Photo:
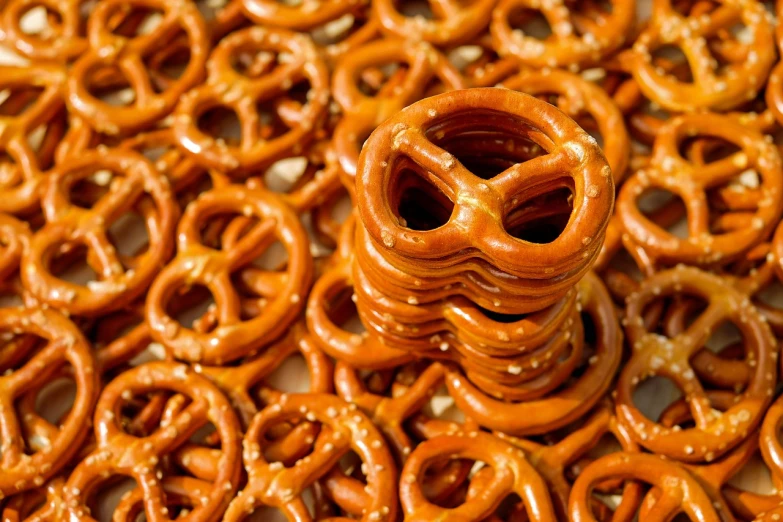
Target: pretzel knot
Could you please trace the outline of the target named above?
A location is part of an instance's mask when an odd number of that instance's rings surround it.
[[[44,170],[50,167],[54,157],[54,150],[64,131],[58,119],[64,104],[61,93],[61,88],[65,81],[65,71],[62,67],[45,63],[37,63],[22,67],[3,67],[0,79],[0,89],[8,90],[8,95],[0,104],[2,111],[0,118],[0,149],[5,157],[0,164],[0,186],[7,197],[0,198],[0,211],[16,214],[27,214],[37,209],[39,194]],[[30,135],[41,126],[49,127],[37,145]]]
[[[146,319],[154,339],[163,344],[179,359],[209,364],[221,364],[247,355],[257,348],[278,338],[295,319],[304,305],[304,298],[312,280],[313,266],[307,235],[298,218],[275,194],[238,185],[230,185],[203,193],[187,207],[178,226],[177,237],[177,255],[156,278],[149,291],[146,304]],[[203,285],[214,295],[216,326],[208,331],[198,331],[183,327],[169,314],[168,306],[178,291],[187,289],[194,285]],[[231,237],[225,236],[221,250],[206,246],[201,232],[213,217],[221,215],[233,217]],[[289,258],[283,272],[249,266],[277,241],[285,248]],[[239,293],[232,278],[239,270],[243,270],[242,280],[255,296],[260,296],[262,309],[249,316],[242,309]]]
[[[653,4],[653,15],[649,26],[640,34],[632,49],[621,57],[627,58],[630,70],[643,93],[647,98],[670,110],[684,112],[699,109],[727,110],[754,98],[763,86],[776,57],[773,25],[763,5],[759,2],[744,0],[720,0],[712,11],[696,16],[684,16],[676,11],[669,0],[656,0]],[[684,53],[693,78],[692,82],[681,81],[655,65],[651,54],[666,46],[676,46]],[[707,43],[722,31],[728,32],[737,24],[744,25],[752,39],[749,43],[733,35],[730,41],[732,52],[725,52]],[[730,46],[724,43],[723,50]]]
[[[0,377],[0,430],[2,437],[0,448],[0,463],[4,471],[0,477],[0,493],[4,496],[39,487],[63,467],[79,448],[87,433],[88,419],[97,395],[98,379],[89,345],[73,323],[62,315],[52,310],[29,308],[0,309],[0,330],[7,334],[37,336],[46,342],[39,350],[24,350],[24,345],[14,345],[23,353],[5,354],[0,369],[4,373]],[[46,380],[67,364],[72,374],[72,378],[76,385],[76,394],[70,410],[58,428],[49,424],[43,434],[28,431],[23,419],[17,417],[17,402],[42,380]]]
[[[291,520],[308,521],[312,519],[301,496],[303,492],[337,465],[342,457],[352,450],[360,457],[366,485],[357,479],[348,479],[347,486],[360,495],[362,508],[358,513],[350,513],[365,522],[395,520],[397,507],[395,464],[380,433],[370,420],[354,406],[332,395],[320,394],[289,394],[281,397],[279,401],[260,412],[254,419],[244,439],[244,460],[249,483],[232,502],[225,516],[226,521],[242,520],[260,506],[272,506],[280,510]],[[295,419],[304,419],[322,424],[320,431],[312,444],[312,450],[307,457],[289,462],[269,462],[265,456],[270,430],[281,423]]]
[[[97,130],[113,135],[135,131],[152,124],[171,112],[182,94],[202,79],[209,46],[206,27],[197,7],[192,2],[181,0],[170,2],[159,0],[108,0],[97,5],[89,17],[87,29],[90,48],[74,64],[69,73],[67,88],[69,108],[87,121]],[[151,55],[176,39],[183,37],[188,41],[189,60],[181,75],[176,78],[162,78],[151,76],[147,63]],[[154,9],[161,12],[161,20],[148,32],[141,32],[132,36],[124,36],[111,31],[112,19],[133,9]],[[107,70],[120,74],[134,92],[134,99],[125,106],[111,105],[94,94],[98,74]]]
[[[73,59],[82,53],[87,47],[87,42],[83,34],[84,16],[80,11],[83,0],[11,0],[3,5],[3,11],[0,15],[0,32],[6,44],[25,56],[40,60],[65,61]],[[44,7],[48,15],[54,12],[60,21],[54,27],[50,26],[39,34],[29,34],[23,27],[23,18],[29,14],[32,10],[40,6]]]
[[[501,55],[515,57],[524,64],[535,68],[552,67],[569,67],[573,69],[600,62],[602,58],[619,48],[625,41],[633,26],[636,2],[632,0],[610,0],[606,9],[598,2],[586,1],[566,6],[564,0],[501,0],[493,11],[490,29],[494,45]],[[525,21],[531,18],[531,13],[536,11],[542,14],[551,28],[552,34],[543,41],[514,28],[515,21]]]
[[[104,481],[113,476],[122,475],[133,478],[143,491],[145,514],[148,520],[169,521],[167,503],[166,482],[162,482],[165,465],[164,457],[183,445],[201,428],[211,422],[215,428],[220,452],[214,476],[204,494],[192,508],[191,517],[197,520],[209,520],[219,518],[236,492],[241,470],[239,434],[239,423],[228,401],[212,383],[183,364],[164,362],[153,362],[136,367],[121,374],[105,387],[97,404],[94,423],[97,446],[72,472],[66,485],[66,500],[71,520],[93,521],[86,506]],[[179,399],[162,424],[147,436],[137,437],[125,432],[123,425],[123,409],[134,396],[150,394],[159,391],[174,392]]]
[[[74,314],[97,315],[121,308],[143,293],[155,275],[170,256],[178,211],[167,180],[146,158],[132,151],[102,148],[82,154],[59,166],[49,173],[42,194],[42,204],[47,224],[32,237],[29,251],[24,258],[23,283],[30,292],[43,302]],[[117,221],[131,211],[144,217],[148,242],[143,253],[130,252],[126,255],[117,251],[111,240],[109,230]],[[98,275],[98,279],[83,286],[58,277],[52,271],[55,257],[79,246],[86,246],[88,263]],[[93,202],[88,193],[77,192],[76,186],[94,187],[97,197]],[[90,208],[79,206],[86,198]]]
[[[542,101],[514,91],[484,88],[442,94],[410,106],[388,120],[374,132],[366,144],[357,173],[357,201],[362,222],[372,239],[398,268],[406,262],[418,267],[426,260],[439,268],[451,266],[469,259],[482,259],[507,272],[520,277],[550,279],[571,274],[582,267],[599,252],[613,202],[614,189],[610,170],[595,141],[564,114]],[[496,132],[516,137],[521,132],[547,153],[528,161],[515,164],[486,180],[468,170],[457,158],[438,143],[465,129],[473,133]],[[557,238],[546,244],[537,244],[518,239],[509,233],[505,225],[516,211],[534,197],[573,185],[573,210],[567,226]],[[425,190],[441,195],[453,204],[453,210],[442,225],[415,231],[402,224],[399,209],[393,207],[396,183],[408,168],[422,181]]]
[[[630,155],[630,139],[624,122],[623,115],[612,100],[603,89],[575,74],[556,69],[546,69],[541,71],[527,70],[504,81],[504,87],[544,99],[556,105],[584,128],[598,131],[603,141],[602,148],[612,172],[614,182],[618,187],[625,174]]]
[[[507,497],[514,494],[518,495],[524,504],[527,515],[531,521],[541,521],[556,520],[546,483],[526,459],[523,452],[500,439],[483,432],[473,432],[468,434],[442,435],[419,444],[409,457],[401,473],[400,497],[407,521],[456,520],[482,520],[492,515],[499,504]],[[446,459],[468,459],[482,462],[490,467],[489,478],[474,498],[470,498],[462,505],[449,509],[430,503],[422,491],[421,484],[424,475],[433,464]]]
[[[453,0],[427,0],[434,18],[428,20],[423,16],[407,16],[400,12],[398,5],[392,0],[376,0],[372,2],[373,18],[385,33],[393,37],[419,40],[423,40],[439,46],[451,46],[468,42],[482,31],[489,22],[495,0],[472,0],[465,2]]]
[[[632,356],[621,372],[616,391],[617,416],[638,443],[651,451],[684,461],[711,461],[737,445],[761,422],[761,417],[772,397],[777,374],[776,361],[778,348],[770,329],[745,295],[735,290],[723,279],[696,269],[681,267],[656,274],[643,282],[638,291],[629,297],[626,309],[626,332],[634,351]],[[728,408],[717,416],[709,397],[691,366],[691,358],[702,349],[714,330],[726,320],[740,328],[745,345],[745,357],[751,368],[748,382]],[[633,392],[643,380],[659,374],[673,380],[684,394],[695,424],[691,429],[670,428],[649,420],[634,405]],[[643,326],[642,313],[655,300],[682,293],[707,300],[707,308],[696,317],[684,331],[671,339],[649,331]]]
[[[246,171],[267,166],[300,150],[312,137],[329,102],[328,75],[326,67],[312,42],[307,36],[280,29],[254,27],[235,32],[222,39],[209,57],[207,82],[184,95],[176,110],[173,128],[182,149],[209,166],[224,171]],[[236,143],[225,141],[223,137],[214,138],[202,130],[202,116],[218,108],[228,109],[234,113],[239,121],[241,136]],[[306,86],[306,101],[300,103],[291,91]]]
[[[783,176],[780,157],[774,145],[767,143],[761,134],[739,124],[733,119],[718,115],[700,114],[680,117],[669,122],[657,135],[649,168],[640,169],[623,184],[617,200],[617,212],[623,228],[634,242],[641,246],[651,258],[670,263],[682,262],[703,264],[729,261],[761,242],[777,223],[783,210]],[[749,202],[739,221],[723,230],[714,230],[714,223],[710,223],[710,208],[707,193],[723,187],[744,173],[760,178],[758,188],[747,189],[748,195],[742,199]],[[688,237],[682,240],[644,215],[639,208],[639,198],[653,188],[663,189],[679,196],[687,208]],[[679,151],[683,142],[694,137],[719,138],[742,149],[725,158],[701,165],[694,165],[680,155]]]
[[[659,495],[654,505],[645,512],[644,520],[673,520],[679,512],[687,515],[691,521],[717,522],[724,520],[716,512],[711,500],[694,477],[684,469],[675,463],[665,460],[662,456],[636,453],[614,453],[597,459],[583,470],[574,484],[569,501],[570,515],[573,520],[590,522],[598,520],[591,509],[591,500],[593,491],[598,484],[608,479],[636,480],[651,485]]]

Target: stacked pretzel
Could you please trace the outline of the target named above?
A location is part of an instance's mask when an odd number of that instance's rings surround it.
[[[780,340],[783,335],[783,168],[779,141],[783,120],[783,0],[434,0],[418,6],[394,0],[4,0],[0,6],[0,90],[0,511],[4,521],[330,520],[395,521],[771,521],[783,519],[783,455]]]

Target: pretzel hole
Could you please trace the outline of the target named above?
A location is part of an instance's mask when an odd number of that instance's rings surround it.
[[[113,11],[109,14],[108,19],[111,26],[110,29],[112,34],[130,39],[143,35],[152,33],[161,23],[163,16],[163,11],[158,9],[151,8],[137,4],[133,5],[131,10],[124,10],[122,5],[115,3]]]
[[[178,41],[173,42],[166,48],[144,59],[144,61],[150,73],[150,82],[155,92],[160,93],[165,91],[171,81],[181,78],[187,69],[191,59],[191,52],[186,39],[183,43]]]
[[[654,223],[676,237],[682,239],[687,239],[689,235],[687,220],[686,207],[681,197],[673,192],[654,187],[648,187],[637,197],[636,202],[638,209]]]
[[[573,209],[573,193],[571,187],[563,187],[517,202],[506,215],[504,226],[507,232],[513,237],[530,243],[541,244],[547,244],[556,240],[566,228]],[[565,182],[570,184],[570,180]]]
[[[353,291],[353,287],[347,287],[329,296],[329,300],[325,305],[326,313],[331,322],[344,331],[352,333],[361,334],[366,331],[359,317],[358,311],[355,304],[352,299]]]
[[[707,164],[728,158],[735,154],[742,152],[742,148],[732,142],[711,136],[698,136],[685,138],[679,144],[679,152],[681,157],[686,159],[695,165]]]
[[[391,89],[391,94],[396,94],[397,89],[401,86],[408,72],[408,68],[406,63],[393,62],[368,68],[362,71],[358,79],[358,90],[367,97],[375,97],[380,93],[382,89],[387,91]]]
[[[674,77],[678,81],[684,83],[693,83],[694,79],[690,64],[685,53],[676,45],[662,45],[651,51],[652,61],[656,66],[656,70],[659,75],[665,76],[669,75]]]
[[[760,451],[756,450],[748,460],[734,475],[730,477],[726,484],[747,492],[759,495],[771,495],[779,493],[773,482],[771,473],[769,468],[763,460]]]
[[[4,151],[0,151],[0,187],[5,188],[12,188],[24,182],[24,176],[22,170],[17,166],[16,162],[9,154]]]
[[[664,376],[654,375],[648,378],[640,380],[640,382],[633,391],[632,400],[635,407],[648,419],[653,422],[657,423],[663,412],[674,403],[682,398],[682,392],[674,381]]]
[[[88,251],[86,245],[78,245],[68,244],[54,253],[51,258],[48,265],[52,274],[65,281],[82,286],[86,286],[91,282],[96,281],[100,278],[88,261]]]
[[[449,421],[458,424],[463,424],[466,419],[463,411],[458,408],[454,400],[450,395],[445,385],[440,385],[424,405],[421,411],[425,416],[431,419],[436,419],[444,421]]]
[[[399,0],[396,2],[397,10],[404,16],[409,17],[422,18],[428,20],[432,20],[436,18],[435,14],[434,14],[429,1],[425,0]]]
[[[92,517],[99,522],[112,522],[114,518],[114,513],[124,498],[128,498],[133,491],[137,489],[138,485],[134,479],[130,477],[119,475],[115,475],[106,479],[100,480],[90,489],[88,498],[86,499],[85,503],[89,510]]]
[[[336,44],[344,40],[361,27],[362,23],[354,14],[347,13],[336,19],[328,22],[312,30],[310,34],[314,42],[319,46],[326,46]]]
[[[51,10],[46,6],[42,4],[32,4],[22,11],[19,21],[19,27],[24,34],[44,38],[52,37],[62,25],[63,20],[60,14],[56,11]]]
[[[132,104],[136,99],[136,93],[129,80],[117,67],[97,67],[87,72],[86,79],[85,78],[87,90],[91,96],[112,107],[124,107]]]
[[[309,162],[306,157],[301,156],[282,159],[271,165],[264,173],[264,184],[270,191],[281,193],[289,193],[300,183],[308,168]]]
[[[237,146],[241,140],[241,123],[238,116],[234,110],[228,107],[222,106],[218,106],[207,110],[198,117],[198,127],[201,132],[211,137],[219,143],[224,143],[229,146]]]
[[[454,211],[454,204],[448,196],[437,187],[427,182],[418,174],[411,169],[404,169],[392,179],[390,197],[393,198],[391,203],[400,224],[412,230],[428,231],[436,229],[448,223]]]
[[[755,295],[755,299],[759,302],[769,306],[776,310],[783,310],[783,283],[775,279],[769,283],[770,284],[765,287]]]
[[[210,22],[216,20],[220,12],[227,4],[229,0],[196,0],[194,3],[205,21]]]
[[[510,10],[508,16],[508,23],[514,34],[520,37],[525,36],[531,37],[540,40],[546,40],[552,37],[553,30],[548,20],[540,11],[533,9],[529,9],[519,6]]]
[[[309,368],[304,357],[300,353],[295,353],[280,362],[276,368],[268,375],[264,379],[264,383],[274,388],[275,390],[287,393],[305,393],[318,390],[311,390],[311,382]],[[309,378],[301,378],[306,375]]]
[[[132,258],[140,255],[147,251],[149,244],[146,222],[143,216],[137,212],[131,211],[123,214],[112,223],[108,230],[108,236],[120,258]],[[132,268],[123,262],[126,270]]]
[[[168,316],[173,318],[183,327],[189,329],[196,329],[199,331],[206,332],[210,331],[217,326],[216,307],[215,300],[208,288],[202,285],[193,285],[184,292],[167,303],[166,310]]]

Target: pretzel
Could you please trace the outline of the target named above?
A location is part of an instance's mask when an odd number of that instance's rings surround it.
[[[93,315],[115,310],[128,304],[142,293],[160,268],[169,259],[177,213],[168,182],[143,156],[130,151],[101,149],[83,154],[49,173],[42,194],[42,202],[47,224],[32,237],[29,250],[24,259],[23,282],[26,288],[41,301],[76,314]],[[132,209],[149,218],[145,220],[149,242],[143,253],[129,257],[123,256],[116,251],[108,236],[109,227],[124,214]],[[61,279],[52,272],[53,257],[66,246],[73,247],[84,244],[88,250],[87,260],[100,278],[86,287]],[[82,208],[74,200],[73,188],[77,182],[84,180],[101,171],[109,171],[112,177],[107,190],[94,201],[89,201],[91,208]]]
[[[397,507],[395,487],[396,473],[394,462],[375,426],[356,407],[330,395],[320,394],[291,394],[281,396],[279,401],[263,410],[255,417],[244,439],[244,460],[249,479],[248,484],[232,502],[224,518],[227,522],[240,520],[259,506],[265,505],[276,507],[292,520],[312,520],[300,495],[304,490],[334,467],[345,454],[352,450],[361,458],[367,482],[366,490],[359,488],[364,499],[362,513],[356,513],[364,521],[395,520]],[[321,430],[313,443],[313,450],[307,457],[288,467],[281,462],[269,462],[265,456],[265,448],[268,434],[275,424],[296,418],[304,418],[321,423]]]
[[[482,426],[514,435],[525,435],[543,433],[562,427],[579,418],[593,407],[610,385],[610,381],[619,365],[621,353],[621,338],[611,299],[598,278],[591,274],[579,283],[581,309],[590,315],[595,325],[597,338],[594,355],[590,359],[585,371],[577,380],[565,383],[559,390],[538,399],[516,402],[508,402],[491,397],[482,392],[457,371],[448,371],[446,378],[446,383],[449,393],[463,412]],[[508,386],[495,391],[494,395],[501,395],[500,391],[513,396],[515,388]]]
[[[272,194],[235,185],[231,185],[203,193],[186,209],[178,226],[177,257],[155,278],[147,298],[146,319],[154,339],[163,344],[178,358],[208,364],[220,364],[249,354],[261,346],[277,338],[292,322],[304,304],[303,300],[312,278],[313,267],[306,235],[296,215]],[[215,298],[217,324],[213,331],[199,332],[181,327],[167,312],[167,306],[178,289],[189,287],[194,284],[206,286]],[[239,296],[231,279],[233,273],[251,263],[275,241],[279,241],[289,254],[285,273],[256,269],[248,273],[250,284],[266,302],[261,313],[248,319],[240,316]],[[200,229],[212,217],[221,214],[233,214],[258,219],[257,224],[234,220],[240,234],[234,242],[218,250],[204,244]]]
[[[610,434],[616,439],[623,451],[630,452],[638,452],[638,447],[623,427],[619,425],[607,404],[598,405],[594,412],[570,433],[551,445],[541,444],[533,440],[519,438],[496,431],[495,436],[523,450],[526,457],[548,484],[558,519],[567,519],[569,494],[572,489],[566,474],[573,467],[577,476],[584,467],[586,455],[598,445],[604,435]],[[629,483],[624,488],[621,502],[622,506],[636,506],[641,499],[641,492],[637,484]]]
[[[238,486],[240,469],[239,423],[227,400],[214,385],[185,365],[166,362],[151,362],[122,373],[104,388],[96,408],[95,419],[95,436],[98,442],[96,449],[74,469],[67,481],[65,493],[69,517],[74,520],[93,520],[86,508],[86,502],[110,475],[124,475],[132,477],[144,492],[144,512],[148,520],[169,520],[166,493],[158,475],[162,470],[161,458],[186,442],[200,427],[209,422],[215,426],[221,452],[216,474],[205,494],[192,509],[191,516],[197,520],[217,519],[228,505]],[[146,437],[136,437],[125,432],[120,424],[123,405],[134,395],[150,393],[158,390],[172,390],[190,401],[171,416],[165,426],[161,426]]]
[[[562,0],[547,1],[531,0],[501,0],[493,11],[490,29],[495,47],[502,56],[513,56],[524,64],[535,68],[554,67],[567,67],[577,70],[582,67],[600,62],[602,58],[619,48],[626,40],[635,18],[635,2],[631,0],[611,0],[606,9],[597,2],[590,1],[567,7]],[[524,34],[522,30],[514,29],[514,20],[526,20],[530,11],[539,12],[545,17],[552,31],[552,35],[543,40]]]
[[[700,109],[727,110],[755,97],[762,87],[775,60],[774,31],[768,15],[760,3],[741,0],[723,0],[710,12],[705,12],[698,16],[684,16],[674,10],[668,0],[654,1],[652,21],[638,38],[631,49],[623,55],[635,79],[645,96],[666,108],[680,113]],[[693,83],[686,83],[656,69],[651,59],[651,53],[666,45],[673,45],[683,50],[693,75]],[[748,27],[753,38],[752,42],[745,43],[735,38],[730,42],[735,48],[735,55],[720,55],[725,64],[719,69],[713,54],[717,50],[708,46],[706,40],[739,22]]]
[[[333,136],[333,151],[339,164],[344,185],[353,195],[358,161],[362,143],[378,125],[406,106],[422,98],[427,84],[436,78],[448,90],[464,88],[464,83],[459,73],[442,54],[425,42],[413,43],[405,40],[385,39],[363,45],[346,53],[339,61],[334,71],[332,82],[333,96],[345,114],[336,127]],[[399,61],[408,66],[405,73],[398,69],[384,85],[380,86],[373,97],[362,92],[359,85],[362,75],[375,68]]]
[[[492,0],[472,0],[468,2],[446,1],[427,1],[433,16],[427,20],[423,15],[406,16],[392,0],[372,0],[373,18],[385,34],[393,37],[418,39],[440,46],[455,45],[469,41],[485,29],[490,19],[494,4]]]
[[[510,494],[519,495],[525,506],[525,511],[531,521],[556,520],[545,482],[521,452],[502,440],[481,431],[440,436],[421,443],[410,455],[401,473],[400,496],[406,520],[415,521],[448,519],[471,520],[482,520],[493,513],[498,504]],[[480,461],[491,467],[492,474],[477,496],[452,509],[444,508],[429,502],[422,492],[421,482],[426,471],[439,460],[460,458]]]
[[[193,3],[181,1],[172,3],[144,0],[134,0],[129,8],[128,3],[117,0],[99,3],[90,15],[87,26],[89,49],[74,64],[69,73],[67,88],[69,108],[98,130],[113,135],[133,132],[150,125],[170,113],[183,93],[202,79],[208,50],[206,28],[197,8]],[[162,46],[181,35],[188,40],[189,60],[182,74],[177,79],[169,78],[162,86],[160,78],[150,77],[144,61]],[[140,9],[153,8],[162,12],[162,19],[150,32],[126,36],[109,31],[111,18],[134,8]],[[91,90],[96,82],[99,71],[108,69],[119,72],[135,94],[134,100],[123,106],[111,105],[95,96]]]
[[[761,416],[772,396],[776,372],[774,368],[777,349],[769,327],[744,295],[734,289],[722,279],[694,268],[681,267],[659,273],[643,281],[638,291],[629,297],[626,309],[626,332],[635,352],[621,372],[616,391],[617,416],[639,444],[657,453],[688,462],[712,461],[740,443],[761,420]],[[690,359],[703,346],[715,327],[728,319],[741,330],[745,341],[748,360],[753,360],[752,374],[745,388],[728,410],[716,418],[708,396],[691,368]],[[696,426],[685,429],[671,429],[649,420],[634,405],[632,395],[639,382],[654,375],[663,375],[673,380],[683,390]],[[708,308],[684,331],[672,339],[647,331],[640,315],[651,301],[682,292],[708,300]]]
[[[207,63],[208,75],[206,84],[194,88],[182,97],[175,112],[173,128],[182,149],[205,165],[224,171],[246,171],[265,167],[299,149],[313,136],[325,111],[329,98],[327,70],[309,37],[280,29],[256,27],[235,32],[220,41],[211,54]],[[241,137],[237,143],[227,143],[221,138],[214,139],[200,129],[200,120],[207,111],[223,106],[234,112],[240,122]],[[307,100],[304,104],[287,97],[287,93],[292,87],[305,81],[309,83]],[[265,123],[256,107],[261,102],[271,105],[277,122]],[[244,72],[240,73],[233,65],[244,54],[247,58]],[[280,58],[281,53],[294,58],[284,63]]]
[[[200,372],[218,385],[230,399],[244,426],[248,426],[259,409],[253,397],[258,394],[268,403],[275,402],[280,392],[264,384],[264,379],[270,375],[282,362],[298,352],[303,356],[309,372],[309,390],[313,393],[332,393],[333,364],[315,344],[303,323],[295,323],[284,337],[257,356],[255,356],[235,367],[201,366]],[[258,385],[263,385],[262,389],[255,393],[252,392]]]
[[[662,456],[639,453],[619,453],[608,454],[596,460],[584,469],[574,484],[569,500],[570,516],[573,520],[586,521],[597,521],[591,507],[592,492],[598,484],[608,479],[617,479],[641,481],[654,486],[660,493],[653,507],[646,511],[642,520],[672,520],[680,512],[693,521],[718,522],[722,520],[713,507],[710,499],[693,476],[676,464],[665,460]]]
[[[548,69],[540,71],[525,71],[504,81],[502,86],[544,99],[553,98],[558,107],[584,127],[597,129],[604,142],[601,148],[611,169],[614,182],[618,186],[624,176],[630,155],[630,140],[624,123],[622,114],[603,90],[577,75],[565,71]]]
[[[64,104],[60,90],[66,78],[64,69],[53,64],[36,63],[29,66],[19,67],[3,66],[0,70],[0,89],[11,91],[0,105],[0,149],[8,158],[0,162],[0,185],[7,196],[0,201],[0,212],[19,214],[28,214],[37,208],[40,187],[44,170],[50,166],[53,157],[52,146],[63,133],[58,117]],[[29,142],[30,134],[41,125],[47,125],[46,133],[37,148]],[[35,89],[42,89],[39,95]]]
[[[70,0],[65,2],[51,1],[11,0],[3,4],[3,12],[0,21],[0,33],[4,42],[18,52],[31,58],[42,60],[63,61],[73,59],[86,50],[87,44],[82,28],[84,23],[83,16],[79,11],[83,0]],[[22,29],[22,18],[37,6],[42,6],[47,10],[48,24],[37,34],[29,34]],[[59,23],[54,26],[51,22],[52,18],[49,13],[56,13]]]
[[[98,381],[88,343],[73,324],[65,317],[54,311],[38,308],[0,309],[0,327],[6,332],[23,335],[30,334],[46,340],[46,344],[33,353],[26,353],[21,360],[1,368],[4,373],[0,378],[0,429],[2,433],[2,464],[4,472],[0,478],[0,494],[6,496],[40,486],[62,468],[79,448],[87,433],[87,418],[91,411],[97,394]],[[44,449],[30,454],[25,451],[28,445],[23,435],[21,422],[17,417],[15,401],[39,380],[44,380],[67,362],[72,369],[76,388],[76,395],[70,411]]]
[[[660,131],[656,140],[650,168],[637,172],[624,183],[617,200],[617,213],[624,229],[637,244],[641,245],[650,256],[665,262],[685,262],[701,264],[728,261],[757,244],[767,235],[780,217],[781,209],[781,169],[779,154],[759,133],[743,127],[731,119],[717,115],[701,114],[673,119]],[[755,206],[749,225],[719,233],[712,233],[709,228],[706,191],[724,185],[747,169],[755,170],[762,177],[759,192],[763,195]],[[654,187],[659,187],[680,196],[688,209],[689,238],[681,240],[644,217],[637,206],[637,199],[644,191]],[[681,142],[693,135],[718,137],[743,149],[729,157],[701,166],[693,166],[680,156],[678,149]]]
[[[475,89],[456,93],[446,93],[412,105],[388,120],[374,132],[366,144],[357,173],[357,200],[362,222],[375,243],[384,247],[385,256],[396,264],[401,258],[415,258],[419,264],[425,259],[434,267],[452,266],[469,258],[485,259],[504,271],[524,277],[557,277],[579,267],[600,249],[613,196],[611,172],[594,140],[561,113],[554,111],[546,103],[513,91],[492,89]],[[472,131],[484,130],[491,125],[493,131],[503,131],[509,135],[523,133],[549,153],[531,161],[515,165],[486,182],[471,173],[452,155],[436,145],[438,130],[456,132],[467,127]],[[453,200],[454,210],[446,224],[433,230],[412,231],[400,224],[394,210],[389,206],[390,190],[400,156],[407,157],[428,171],[426,179]],[[545,245],[519,241],[508,234],[503,225],[508,213],[534,192],[540,194],[561,186],[562,181],[552,176],[556,172],[575,180],[572,219],[558,238]],[[477,230],[483,231],[480,235],[468,233]]]
[[[345,15],[353,12],[367,3],[367,0],[351,0],[347,2],[342,2],[335,0],[317,0],[293,6],[282,5],[271,0],[241,0],[243,11],[247,17],[257,24],[266,26],[277,27],[298,31],[307,31],[336,20]]]

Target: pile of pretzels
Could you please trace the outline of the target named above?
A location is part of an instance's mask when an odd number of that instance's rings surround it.
[[[0,511],[2,522],[270,521],[475,522],[726,522],[783,520],[783,405],[780,348],[783,330],[783,0],[0,0],[0,345]]]

